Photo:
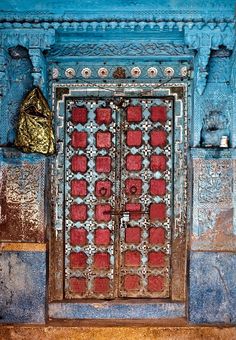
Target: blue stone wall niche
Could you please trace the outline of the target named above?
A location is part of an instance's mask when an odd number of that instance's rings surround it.
[[[2,112],[0,141],[0,145],[5,145],[12,146],[15,139],[16,129],[19,115],[19,111],[21,103],[28,91],[32,89],[33,83],[33,79],[31,75],[32,69],[32,64],[29,57],[27,49],[20,46],[15,47],[8,49],[9,54],[8,63],[6,69],[7,87],[6,94],[2,101]]]

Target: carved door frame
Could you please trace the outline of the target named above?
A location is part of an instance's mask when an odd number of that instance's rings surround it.
[[[137,97],[145,86],[149,88],[149,95],[161,97],[166,96],[171,96],[175,103],[175,156],[175,160],[174,197],[174,218],[172,244],[172,270],[171,274],[172,280],[172,284],[170,290],[170,302],[174,303],[174,301],[186,302],[186,266],[187,254],[186,237],[188,220],[187,219],[187,203],[189,202],[188,195],[187,180],[188,176],[187,163],[188,133],[187,127],[188,123],[188,118],[187,116],[189,104],[187,100],[188,96],[188,87],[186,83],[170,83],[162,86],[161,89],[155,89],[155,84],[131,84],[127,83],[122,86],[124,93],[132,91]],[[90,91],[102,91],[107,88],[112,88],[120,94],[121,89],[115,84],[87,84],[86,88],[83,84],[76,84],[54,84],[53,89],[53,108],[56,113],[56,125],[57,139],[59,142],[59,148],[57,156],[52,165],[52,174],[54,181],[52,188],[52,195],[58,199],[52,206],[54,224],[50,236],[49,281],[49,298],[52,308],[55,301],[64,301],[64,255],[63,228],[64,176],[64,142],[63,138],[65,130],[64,123],[65,108],[64,103],[65,99],[76,95],[87,96]]]

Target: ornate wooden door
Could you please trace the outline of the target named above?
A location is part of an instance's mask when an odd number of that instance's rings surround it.
[[[112,299],[122,297],[169,298],[172,209],[173,143],[173,100],[169,98],[124,98],[116,97],[111,99],[101,98],[84,98],[74,97],[67,104],[66,150],[65,225],[65,298],[78,298]]]

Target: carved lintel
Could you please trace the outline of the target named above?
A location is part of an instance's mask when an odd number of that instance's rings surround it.
[[[99,43],[68,43],[61,45],[57,45],[49,51],[49,57],[78,56],[139,56],[147,56],[154,55],[152,56],[180,55],[180,56],[192,53],[192,51],[189,51],[187,47],[181,44],[172,44],[152,42],[141,43],[137,42],[125,42],[107,43],[103,44]]]

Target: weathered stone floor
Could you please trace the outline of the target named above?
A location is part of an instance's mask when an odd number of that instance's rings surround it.
[[[49,326],[45,327],[41,326],[2,326],[0,329],[0,340],[61,340],[107,340],[105,339],[114,340],[157,340],[167,339],[176,340],[186,340],[209,339],[216,340],[220,339],[225,340],[236,340],[236,327],[222,327],[224,328],[216,327],[142,327],[138,326],[130,327],[77,327],[75,326],[71,327]]]

